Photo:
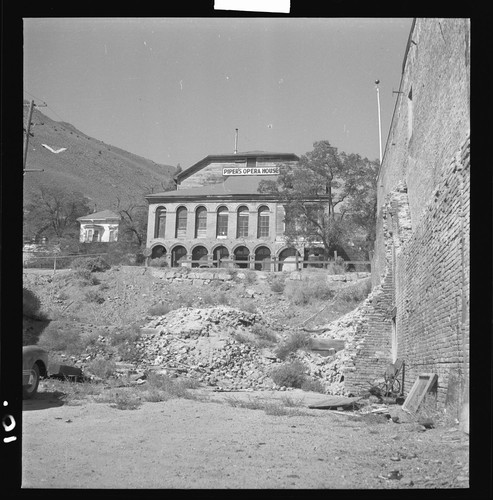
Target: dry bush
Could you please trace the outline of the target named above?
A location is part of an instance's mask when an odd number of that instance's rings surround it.
[[[282,293],[285,289],[285,277],[278,276],[274,276],[270,282],[270,287],[273,292],[278,293]]]
[[[91,272],[103,272],[111,268],[107,261],[100,256],[95,257],[79,257],[73,260],[71,267],[78,270],[83,269],[87,270]]]
[[[90,303],[102,304],[105,300],[105,299],[99,291],[95,290],[88,290],[84,295],[85,300]]]
[[[293,332],[288,339],[282,342],[277,348],[275,352],[276,355],[279,359],[284,360],[291,354],[295,352],[300,349],[310,349],[313,342],[311,338],[308,333],[302,332]]]
[[[303,382],[300,388],[304,391],[308,391],[320,393],[324,394],[325,393],[325,389],[323,385],[320,380],[318,380],[310,378],[306,378]]]
[[[298,388],[301,388],[306,379],[306,366],[301,362],[295,359],[295,361],[284,363],[281,365],[272,369],[270,375],[273,381],[279,386]]]
[[[150,260],[149,265],[151,267],[158,267],[162,268],[164,267],[168,267],[168,263],[166,257],[158,257],[160,258],[155,258]]]
[[[32,291],[26,288],[23,288],[23,316],[34,320],[41,321],[45,321],[49,319],[47,313],[41,310],[41,302],[38,296]]]
[[[316,300],[327,300],[333,298],[335,294],[334,290],[326,284],[326,280],[318,280],[290,281],[285,288],[285,294],[289,301],[296,305],[304,305]]]
[[[265,347],[270,346],[277,343],[278,339],[276,334],[268,329],[265,325],[254,324],[251,329],[252,334],[256,337],[256,343],[258,347]]]
[[[338,293],[338,299],[348,302],[358,302],[362,301],[367,298],[371,290],[372,286],[371,282],[371,278],[367,278],[356,283],[348,286],[342,289]]]
[[[173,308],[168,304],[163,303],[159,303],[149,308],[147,314],[150,316],[163,316],[169,313]]]
[[[112,376],[116,373],[116,363],[113,361],[99,356],[91,361],[86,367],[87,372],[92,374],[99,378],[104,380]]]

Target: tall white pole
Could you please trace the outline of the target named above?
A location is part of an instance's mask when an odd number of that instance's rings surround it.
[[[379,150],[380,166],[382,163],[382,148],[381,129],[381,117],[380,106],[379,89],[378,84],[381,82],[378,80],[375,81],[377,99],[378,117],[379,137]]]

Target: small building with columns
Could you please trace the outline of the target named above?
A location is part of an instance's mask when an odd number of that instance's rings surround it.
[[[275,180],[283,165],[298,163],[299,157],[291,153],[277,153],[253,151],[249,152],[208,156],[177,175],[177,190],[146,195],[149,205],[147,239],[146,245],[152,259],[164,257],[170,267],[185,265],[192,267],[236,267],[263,270],[279,270],[287,257],[304,259],[306,255],[304,248],[287,247],[284,237],[284,207],[271,195],[257,191],[261,180]]]

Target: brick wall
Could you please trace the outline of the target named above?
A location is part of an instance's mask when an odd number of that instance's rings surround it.
[[[469,125],[469,19],[417,19],[411,33],[398,96],[378,181],[377,233],[372,264],[372,280],[376,294],[382,294],[395,310],[395,330],[390,317],[386,338],[381,337],[381,347],[386,348],[390,337],[394,355],[404,359],[406,364],[405,393],[409,392],[418,374],[429,372],[438,374],[437,400],[439,405],[460,404],[467,383],[469,364]],[[379,312],[373,308],[368,320],[368,333],[375,324],[385,325],[385,307]]]

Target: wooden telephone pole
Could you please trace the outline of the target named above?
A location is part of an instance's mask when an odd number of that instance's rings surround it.
[[[28,171],[44,171],[44,169],[26,169],[27,155],[28,149],[28,145],[30,133],[31,123],[33,111],[35,105],[33,100],[31,100],[30,105],[28,116],[28,121],[26,127],[26,135],[24,143],[23,162],[23,175]]]

